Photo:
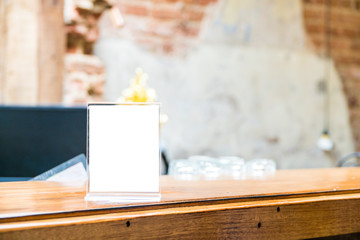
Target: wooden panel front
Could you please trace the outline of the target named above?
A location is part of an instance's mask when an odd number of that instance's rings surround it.
[[[4,224],[0,224],[0,239],[37,239],[41,236],[48,238],[75,239],[110,239],[114,238],[135,239],[223,239],[299,239],[339,235],[360,232],[360,207],[359,194],[351,194],[347,196],[338,196],[328,199],[322,197],[285,199],[287,198],[264,201],[260,200],[243,203],[227,203],[211,205],[186,207],[172,207],[164,209],[94,215],[88,216],[27,221]]]

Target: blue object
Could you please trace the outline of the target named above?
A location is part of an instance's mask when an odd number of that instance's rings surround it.
[[[30,180],[30,178],[22,177],[0,177],[0,182],[7,182],[22,181],[26,181]]]
[[[86,153],[86,139],[87,107],[43,106],[0,106],[0,177],[33,177],[42,173],[82,153]]]

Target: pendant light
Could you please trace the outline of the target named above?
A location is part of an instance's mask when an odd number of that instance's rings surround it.
[[[324,38],[325,42],[324,47],[325,63],[324,74],[325,78],[324,85],[324,93],[323,116],[323,130],[321,135],[317,142],[318,148],[324,151],[330,151],[334,148],[334,144],[330,137],[329,127],[330,117],[330,89],[329,89],[331,73],[331,48],[330,44],[331,34],[331,5],[330,0],[326,0],[324,5],[325,9],[324,18]]]

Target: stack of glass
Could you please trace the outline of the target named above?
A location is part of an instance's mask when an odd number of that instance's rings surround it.
[[[171,161],[169,168],[169,175],[173,176],[178,179],[185,180],[194,180],[201,179],[212,180],[225,178],[238,179],[263,178],[274,173],[276,170],[276,163],[270,159],[254,159],[246,161],[242,158],[234,156],[225,156],[216,158],[205,156],[192,156],[187,159],[182,159]]]

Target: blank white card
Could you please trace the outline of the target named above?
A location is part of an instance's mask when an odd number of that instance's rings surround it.
[[[160,155],[159,148],[159,104],[126,104],[122,105],[112,104],[89,104],[88,109],[88,149],[89,193],[116,193],[120,192],[135,193],[154,193],[159,192],[159,159]]]

